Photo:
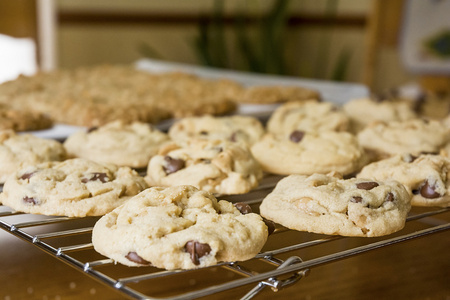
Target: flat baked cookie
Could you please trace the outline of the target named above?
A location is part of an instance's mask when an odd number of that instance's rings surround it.
[[[182,146],[173,144],[161,149],[160,153],[152,158],[148,165],[146,179],[149,185],[160,186],[192,185],[198,188],[212,193],[225,194],[239,194],[246,193],[257,186],[263,174],[260,166],[246,146],[228,141],[222,140],[191,140]]]
[[[24,107],[32,107],[40,112],[48,114],[56,122],[87,127],[100,126],[116,120],[127,122],[139,121],[154,124],[164,119],[207,114],[220,115],[232,112],[236,109],[236,99],[240,95],[242,88],[239,83],[229,80],[209,80],[190,74],[178,72],[172,73],[151,73],[136,69],[130,65],[100,65],[90,67],[78,68],[71,70],[58,70],[50,72],[41,72],[33,76],[21,76],[17,79],[0,85],[0,95],[4,95],[8,100]]]
[[[346,132],[335,132],[331,131],[319,132],[305,132],[296,130],[292,132],[288,138],[284,137],[276,136],[270,133],[265,135],[261,140],[253,145],[251,150],[255,158],[261,165],[265,172],[283,175],[298,174],[310,175],[314,173],[327,173],[332,171],[336,171],[347,175],[357,171],[366,163],[366,156],[364,150],[359,144],[355,136]]]
[[[298,101],[285,103],[275,110],[271,116],[267,124],[267,131],[276,134],[274,135],[289,136],[293,131],[298,130],[306,132],[315,131],[347,131],[349,124],[349,119],[347,115],[330,102]]]
[[[311,89],[297,86],[283,85],[255,85],[243,89],[242,93],[237,102],[243,103],[262,104],[268,104],[281,103],[291,101],[318,100],[322,99],[318,91]]]
[[[46,115],[42,113],[36,112],[30,110],[14,108],[0,102],[0,130],[6,130],[10,129],[16,132],[29,131],[47,129],[53,126],[53,121]]]
[[[450,206],[450,159],[439,155],[422,154],[417,157],[409,154],[398,155],[365,166],[357,176],[363,178],[369,178],[382,181],[390,179],[398,181],[404,185],[412,197],[411,202],[412,206],[437,206],[446,207]]]
[[[145,168],[150,160],[150,158],[158,153],[160,147],[165,143],[169,141],[168,135],[160,131],[148,123],[136,122],[128,124],[121,121],[115,121],[99,127],[90,128],[86,131],[79,131],[68,137],[64,143],[64,145],[70,157],[78,157],[88,159],[102,163],[112,163],[121,166],[126,166],[134,168]]]
[[[183,118],[172,125],[169,130],[169,135],[171,139],[177,142],[184,142],[191,139],[220,140],[228,140],[234,142],[242,142],[248,145],[251,145],[258,141],[265,132],[265,130],[261,122],[257,119],[253,117],[240,115],[216,117],[207,114],[207,116]]]
[[[416,156],[422,153],[439,153],[440,149],[450,140],[450,129],[443,126],[440,122],[433,120],[412,119],[407,121],[383,123],[383,122],[373,123],[357,134],[360,144],[372,154],[375,160],[377,160],[397,154],[409,153]]]
[[[268,229],[261,217],[257,214],[246,211],[240,212],[232,203],[223,200],[219,201],[211,194],[191,186],[178,186],[167,188],[156,187],[147,189],[134,197],[121,206],[99,219],[93,228],[92,242],[96,251],[122,264],[130,266],[152,266],[169,270],[176,269],[191,269],[209,266],[222,262],[242,261],[253,258],[261,249],[267,240]]]
[[[395,181],[377,181],[355,178],[344,180],[337,176],[318,174],[314,174],[310,176],[298,175],[291,175],[282,179],[275,188],[263,201],[260,207],[260,213],[264,217],[291,229],[333,235],[371,237],[387,235],[397,231],[404,227],[407,215],[410,209],[410,196],[402,184]]]
[[[53,140],[40,138],[30,134],[18,134],[11,130],[0,131],[0,183],[4,183],[8,177],[24,166],[36,164],[48,161],[58,161],[66,159],[66,152],[63,146],[60,142]]]
[[[120,168],[114,165],[101,164],[80,158],[71,159],[61,162],[49,162],[23,168],[19,170],[6,181],[3,188],[3,192],[0,196],[0,202],[18,211],[35,214],[52,215],[58,215],[72,217],[99,216],[109,212],[143,190],[148,187],[144,179],[131,169],[127,167]]]
[[[417,115],[411,106],[405,102],[377,101],[372,100],[369,98],[361,98],[359,99],[354,99],[348,102],[343,105],[343,111],[347,114],[350,119],[350,125],[351,131],[357,133],[373,122],[379,122],[404,121],[412,119],[417,117]]]

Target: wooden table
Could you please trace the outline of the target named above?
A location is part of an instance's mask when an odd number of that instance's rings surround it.
[[[276,293],[267,288],[254,299],[423,299],[450,299],[450,231],[439,233],[390,246],[321,266],[313,268],[309,275],[293,285]],[[125,299],[123,295],[102,284],[30,244],[0,229],[0,287],[0,300],[25,299]],[[299,251],[294,255],[299,255],[305,260],[324,254],[361,244],[361,239],[344,239],[329,243],[324,246],[316,246]],[[241,278],[232,272],[217,269],[211,277],[206,278],[201,271],[188,278],[181,276],[181,281],[185,281],[187,285],[203,282],[210,284],[225,278],[231,280]],[[278,247],[283,244],[289,244],[300,237],[298,232],[288,232],[270,238],[266,248]],[[206,299],[236,299],[244,295],[255,285],[246,286],[209,297]],[[162,280],[148,287],[149,290],[155,289],[158,296],[160,290],[171,290],[172,281]],[[440,220],[450,221],[450,212],[439,216]],[[418,224],[406,225],[419,228],[425,226],[419,222],[414,222]]]

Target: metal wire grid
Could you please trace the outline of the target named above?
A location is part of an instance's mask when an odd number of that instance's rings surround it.
[[[299,256],[289,256],[284,260],[277,257],[282,254],[286,254],[298,250],[345,238],[338,236],[328,236],[260,253],[253,259],[263,262],[271,266],[271,270],[259,273],[237,262],[220,264],[214,267],[224,268],[239,274],[243,278],[223,283],[218,283],[207,287],[170,297],[170,299],[194,299],[214,294],[250,284],[257,284],[241,299],[250,299],[259,293],[262,289],[269,287],[276,291],[293,284],[309,274],[311,268],[343,259],[383,247],[440,232],[450,229],[450,222],[438,222],[429,228],[386,239],[304,261]],[[45,228],[52,224],[73,223],[79,220],[66,217],[43,217],[37,220],[13,222],[8,221],[9,217],[22,216],[26,219],[32,216],[13,211],[4,206],[0,206],[0,227],[17,237],[31,243],[42,250],[93,278],[113,288],[119,292],[131,298],[138,299],[162,299],[149,296],[131,287],[130,284],[161,278],[168,279],[172,276],[177,275],[188,276],[193,270],[162,271],[154,268],[148,273],[118,278],[112,278],[100,270],[105,266],[114,266],[114,262],[110,259],[90,260],[83,261],[75,258],[72,253],[93,249],[92,243],[71,244],[67,246],[58,246],[51,242],[57,238],[84,235],[90,235],[93,227],[82,227],[73,229],[58,231],[46,230],[42,233],[34,234],[30,232],[33,227]],[[450,207],[409,216],[407,222],[415,221],[449,212]],[[262,197],[245,201],[250,204],[257,204],[261,202]],[[289,230],[282,227],[276,229],[274,236]],[[263,190],[270,188],[273,183],[259,187]],[[206,277],[211,268],[201,270]]]

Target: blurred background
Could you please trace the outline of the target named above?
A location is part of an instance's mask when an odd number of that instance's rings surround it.
[[[408,7],[415,1],[409,0],[290,0],[230,0],[170,0],[166,1],[148,0],[1,0],[0,5],[0,34],[18,38],[28,38],[35,42],[36,68],[41,70],[64,69],[108,63],[130,64],[145,57],[167,61],[262,73],[276,74],[315,79],[360,83],[365,84],[375,93],[413,82],[419,83],[426,89],[448,92],[450,84],[449,74],[444,70],[419,70],[406,61],[402,43],[408,30]],[[448,59],[449,21],[444,18],[444,25],[448,24],[447,31],[437,38],[443,53],[439,59]],[[436,8],[443,3],[448,6],[448,0],[418,0],[424,4]],[[435,18],[425,18],[421,22],[428,25]]]

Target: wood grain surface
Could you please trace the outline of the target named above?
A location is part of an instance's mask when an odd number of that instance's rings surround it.
[[[385,247],[335,262],[312,268],[309,275],[293,285],[276,292],[267,287],[253,299],[437,299],[450,300],[450,231],[445,231],[440,233]],[[33,245],[1,230],[0,235],[0,300],[25,299],[125,299],[128,298],[110,287],[96,281],[80,271],[64,263]],[[193,287],[207,286],[241,278],[241,276],[222,268],[212,268],[207,273],[203,270],[175,276],[169,280],[165,278],[148,282],[144,281],[132,287],[153,297],[165,297],[183,292]],[[305,260],[355,247],[365,243],[384,239],[345,238],[325,244],[296,251],[280,257],[284,259],[291,255],[296,255]],[[264,250],[268,250],[305,241],[311,238],[311,234],[290,231],[271,236]],[[450,222],[450,212],[438,216],[420,221],[408,222],[406,227],[398,234],[402,234],[429,227],[430,223]],[[207,297],[204,299],[239,299],[255,286],[254,284]],[[101,270],[115,278],[116,272],[133,274],[136,269],[117,265],[108,270]],[[252,270],[263,271],[269,267],[256,263],[243,263]],[[89,242],[87,237],[71,237],[70,243],[80,243]],[[83,254],[76,259],[84,260]],[[88,258],[93,253],[85,253]]]

